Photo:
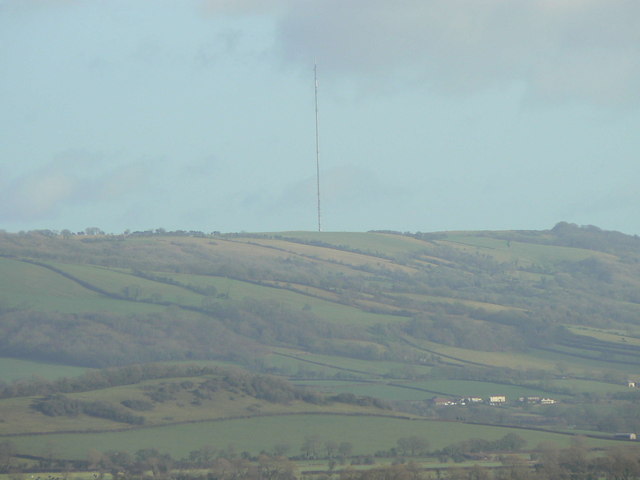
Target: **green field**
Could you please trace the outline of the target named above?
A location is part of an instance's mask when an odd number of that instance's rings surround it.
[[[447,234],[446,241],[467,250],[480,251],[502,261],[512,261],[516,260],[525,265],[552,265],[561,261],[578,261],[597,256],[608,257],[590,250],[571,247],[525,243],[514,241],[507,243],[507,240],[491,238],[487,236],[479,236],[472,234]]]
[[[333,322],[366,325],[399,321],[403,318],[390,315],[369,313],[354,307],[333,302],[289,290],[285,287],[281,288],[271,287],[223,277],[181,274],[163,275],[185,285],[193,285],[199,287],[214,287],[218,293],[226,296],[233,301],[241,301],[248,298],[259,300],[267,300],[281,303],[294,310],[308,309],[310,312]]]
[[[202,302],[202,296],[180,287],[150,280],[121,271],[107,268],[87,265],[72,265],[55,263],[54,266],[96,287],[116,295],[122,295],[125,287],[135,287],[140,290],[135,299],[150,299],[155,297],[162,301],[192,306],[200,306]]]
[[[630,388],[625,384],[616,384],[580,379],[556,379],[549,383],[551,387],[565,388],[572,392],[579,393],[588,393],[607,394],[621,392],[629,392]]]
[[[534,448],[537,444],[554,442],[560,446],[568,446],[571,442],[571,436],[535,431],[488,426],[471,425],[459,423],[358,416],[322,415],[289,415],[178,425],[130,431],[95,434],[60,434],[12,437],[11,441],[16,445],[18,452],[42,455],[53,449],[57,457],[72,459],[85,459],[91,450],[103,451],[114,450],[133,452],[143,448],[156,448],[162,452],[169,452],[176,458],[187,456],[190,451],[208,445],[222,449],[232,445],[237,452],[248,451],[256,454],[263,449],[269,449],[278,444],[285,444],[291,447],[290,455],[296,455],[307,435],[316,435],[323,440],[346,441],[353,443],[355,454],[369,454],[394,447],[398,438],[416,435],[428,438],[432,449],[438,449],[455,442],[471,438],[497,439],[512,431],[527,440],[527,448]],[[613,441],[587,439],[589,446],[604,446],[618,444]]]
[[[140,303],[112,299],[101,295],[85,288],[73,281],[43,267],[10,259],[0,258],[0,302],[11,307],[26,308],[38,310],[68,313],[103,311],[119,313],[144,313],[160,311],[162,307]]]
[[[283,232],[272,234],[286,238],[297,239],[301,241],[310,242],[317,241],[341,247],[342,246],[355,251],[359,251],[375,255],[377,254],[392,257],[399,254],[414,253],[422,252],[425,248],[425,242],[408,237],[403,237],[396,235],[377,233],[331,232],[301,232]]]
[[[87,371],[87,368],[53,364],[12,358],[0,357],[0,382],[10,382],[16,380],[22,379],[41,378],[47,380],[55,380],[64,377],[72,377],[80,375]]]
[[[431,367],[420,365],[408,365],[402,362],[367,360],[363,360],[344,356],[313,354],[277,348],[272,351],[287,355],[285,358],[279,355],[270,355],[266,361],[282,366],[289,366],[292,370],[296,368],[320,370],[337,373],[342,372],[348,375],[379,377],[381,376],[400,377],[404,374],[419,375],[428,375],[431,371]]]
[[[434,449],[469,437],[498,438],[509,429],[459,423],[464,420],[515,425],[543,425],[575,432],[640,431],[635,395],[625,382],[640,379],[640,331],[637,327],[640,310],[640,240],[632,236],[569,225],[538,232],[447,232],[423,234],[325,232],[195,235],[184,232],[150,232],[122,235],[0,234],[0,383],[23,382],[5,387],[0,402],[0,435],[11,435],[22,453],[37,455],[49,449],[61,457],[84,458],[89,450],[158,448],[178,457],[206,444],[258,452],[280,442],[290,444],[295,456],[306,435],[314,434],[328,440],[353,442],[357,454],[392,448],[399,436],[428,435]],[[248,388],[241,383],[207,389],[193,369],[189,375],[135,377],[138,366],[114,381],[72,390],[70,381],[58,384],[67,399],[53,398],[62,412],[50,417],[32,408],[54,388],[42,380],[79,376],[90,367],[114,367],[153,362],[166,365],[237,366],[251,372],[278,376],[280,393],[289,391],[288,380],[311,389],[279,404],[273,391],[264,394],[264,375]],[[434,396],[483,398],[500,394],[510,399],[505,408],[437,409],[424,402]],[[140,419],[101,415],[75,407],[102,401],[117,409],[146,402],[157,394]],[[513,430],[528,439],[528,449],[543,441],[567,445],[572,437],[526,430]],[[514,403],[520,396],[551,397],[560,403],[548,408]],[[346,395],[329,401],[317,393],[347,393],[384,400],[391,410],[371,407],[382,403]],[[373,413],[426,416],[412,421],[366,415]],[[92,429],[111,433],[61,433]]]

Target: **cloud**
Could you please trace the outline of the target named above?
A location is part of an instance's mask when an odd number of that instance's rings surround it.
[[[150,169],[142,162],[121,166],[107,166],[104,157],[86,152],[75,151],[65,153],[42,167],[4,182],[0,194],[0,220],[24,222],[48,219],[57,215],[60,211],[73,206],[91,206],[98,203],[114,201],[140,190],[149,181]]]
[[[53,211],[73,193],[75,183],[74,179],[64,174],[53,172],[40,172],[39,174],[20,178],[6,187],[1,195],[0,218],[7,220],[28,219],[42,218],[48,215]]]
[[[240,15],[272,13],[278,20],[278,47],[284,61],[308,66],[316,57],[324,75],[355,77],[363,85],[374,83],[421,83],[439,91],[457,94],[471,93],[488,88],[499,88],[515,83],[523,85],[531,98],[550,102],[581,101],[597,104],[617,106],[640,102],[640,32],[636,21],[640,16],[640,3],[636,0],[543,0],[521,1],[493,0],[335,0],[310,1],[266,0],[210,0],[205,2],[210,12]]]

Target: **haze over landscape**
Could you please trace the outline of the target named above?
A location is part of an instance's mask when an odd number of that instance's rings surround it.
[[[640,219],[634,210],[638,202],[640,102],[640,3],[632,0],[542,0],[522,2],[460,0],[346,1],[245,0],[125,1],[1,0],[0,13],[0,228],[11,231],[47,228],[79,230],[96,225],[108,232],[157,228],[213,231],[315,230],[315,160],[312,63],[317,59],[320,82],[321,170],[325,229],[359,231],[384,228],[405,231],[551,228],[559,220],[640,234]]]
[[[83,480],[535,480],[640,479],[640,218],[637,214],[640,137],[640,2],[634,0],[53,0],[0,0],[0,480]],[[316,182],[322,186],[322,232],[318,228]],[[318,124],[320,136],[319,174],[315,148]]]

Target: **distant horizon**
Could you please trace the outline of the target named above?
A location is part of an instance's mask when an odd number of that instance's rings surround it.
[[[515,228],[493,229],[463,229],[441,230],[401,230],[380,228],[365,230],[322,230],[324,231],[300,229],[252,231],[248,230],[228,231],[201,229],[168,229],[160,227],[145,229],[126,229],[120,232],[112,231],[107,231],[95,226],[82,229],[62,229],[36,228],[28,230],[10,231],[0,228],[1,233],[11,234],[51,232],[56,235],[62,235],[66,231],[73,236],[125,235],[146,234],[160,235],[173,233],[214,235],[231,235],[236,234],[261,235],[291,233],[307,233],[320,235],[342,233],[365,233],[398,234],[403,235],[407,234],[428,233],[479,232],[488,232],[529,231],[533,232],[544,231],[551,231],[556,226],[563,223],[580,228],[595,228],[601,231],[621,233],[628,236],[638,236],[638,234],[617,230],[607,229],[591,224],[580,225],[570,222],[560,221],[547,228]],[[100,232],[87,233],[95,228]]]

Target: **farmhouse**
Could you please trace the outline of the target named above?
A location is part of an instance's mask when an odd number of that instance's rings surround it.
[[[489,397],[489,403],[493,405],[506,403],[506,396],[502,395],[493,395]]]

